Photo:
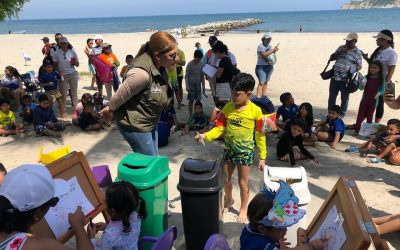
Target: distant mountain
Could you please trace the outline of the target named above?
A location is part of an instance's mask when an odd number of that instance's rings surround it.
[[[400,0],[352,0],[351,2],[342,6],[341,9],[361,9],[380,8],[400,8]]]

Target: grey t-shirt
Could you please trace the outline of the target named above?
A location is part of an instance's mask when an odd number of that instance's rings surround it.
[[[192,61],[190,61],[186,68],[186,78],[188,82],[188,85],[201,84],[203,80],[204,76],[204,74],[202,71],[202,65],[199,61],[199,63],[195,63],[192,59]]]
[[[269,65],[265,59],[264,59],[260,53],[261,52],[265,52],[271,50],[272,48],[271,44],[267,45],[269,46],[264,46],[264,45],[262,42],[257,48],[257,65]]]

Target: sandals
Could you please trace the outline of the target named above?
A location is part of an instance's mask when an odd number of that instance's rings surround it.
[[[385,160],[383,159],[376,158],[372,158],[367,161],[370,163],[375,163],[373,164],[378,163],[385,162]]]
[[[356,145],[351,145],[345,149],[345,152],[355,153],[359,153],[360,152],[360,148],[359,150]]]
[[[363,149],[359,149],[359,155],[361,158],[365,158],[367,156],[367,152]]]

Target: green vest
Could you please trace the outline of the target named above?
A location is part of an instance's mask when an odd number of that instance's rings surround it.
[[[135,68],[140,68],[146,71],[149,75],[149,80],[147,86],[138,94],[134,96],[118,109],[114,113],[116,120],[120,122],[122,126],[129,128],[136,132],[149,132],[155,129],[158,123],[162,111],[166,110],[168,105],[173,100],[172,92],[168,84],[168,75],[163,67],[159,72],[152,61],[150,56],[146,53],[144,54],[135,59],[133,65],[128,70]]]

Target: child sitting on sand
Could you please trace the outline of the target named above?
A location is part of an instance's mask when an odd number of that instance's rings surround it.
[[[277,145],[277,155],[279,160],[285,161],[289,160],[292,166],[296,164],[295,160],[301,160],[310,159],[311,163],[318,164],[315,160],[314,156],[304,147],[303,143],[303,139],[302,135],[307,126],[306,122],[301,119],[297,118],[290,122],[291,125],[289,130],[284,133],[280,139]]]
[[[91,94],[89,93],[84,93],[81,98],[80,102],[74,107],[72,115],[72,124],[79,126],[79,117],[80,115],[83,111],[83,106],[84,104],[89,102],[93,102],[93,98]]]
[[[294,103],[294,99],[290,92],[286,92],[282,94],[281,93],[280,100],[282,104],[278,109],[276,114],[276,118],[277,120],[278,121],[281,116],[282,116],[282,122],[278,122],[277,121],[277,126],[281,129],[284,130],[286,125],[286,123],[290,122],[290,120],[296,118],[296,117],[298,113],[298,106]]]
[[[317,132],[317,136],[319,141],[330,142],[331,149],[332,148],[336,148],[336,146],[341,140],[344,136],[345,132],[345,125],[343,121],[339,116],[340,112],[340,106],[336,105],[330,107],[328,116],[326,120],[316,125],[316,128],[318,128]],[[327,128],[326,125],[330,125]]]
[[[278,210],[288,205],[297,206],[298,198],[294,195],[293,197],[293,191],[287,184],[280,180],[280,187],[275,193],[268,190],[264,190],[256,195],[249,204],[247,215],[249,222],[244,228],[240,237],[240,250],[258,250],[262,249],[267,250],[288,249],[303,250],[323,250],[327,239],[322,239],[306,242],[305,234],[305,230],[301,228],[297,231],[298,237],[298,244],[294,247],[288,247],[285,237],[288,227],[295,224],[305,215],[305,211],[301,208],[298,209],[296,214],[292,214],[289,216],[284,213],[280,214]],[[274,204],[279,201],[286,201],[286,204]],[[283,222],[278,222],[277,216]]]
[[[23,129],[23,125],[16,122],[16,119],[14,114],[15,113],[10,110],[10,104],[8,100],[1,100],[0,103],[0,136],[4,136],[13,135],[20,132],[24,132]]]
[[[53,101],[55,98],[57,102],[59,107],[60,112],[60,116],[64,118],[66,117],[66,113],[65,108],[63,101],[62,96],[59,90],[58,83],[60,76],[58,72],[54,70],[53,64],[51,62],[45,61],[43,65],[43,70],[39,75],[39,80],[42,86],[44,87],[45,93],[49,98],[50,106],[53,106]]]
[[[37,106],[37,104],[36,103],[32,101],[32,97],[29,95],[24,95],[22,98],[22,103],[19,108],[19,116],[23,118],[23,122],[28,125],[33,123],[33,111]]]
[[[376,163],[385,162],[385,157],[389,156],[393,152],[397,151],[397,149],[400,145],[400,120],[396,119],[390,119],[387,123],[387,132],[382,133],[370,140],[358,146],[351,145],[344,151],[349,152],[358,152],[362,158],[363,157],[367,156],[373,145],[378,153],[376,157],[368,160],[368,162],[372,163]]]
[[[50,104],[49,98],[46,94],[42,94],[38,96],[39,106],[33,111],[34,129],[36,134],[44,136],[53,136],[60,137],[62,136],[59,131],[65,130],[65,125],[61,122],[58,121]]]
[[[225,197],[224,212],[228,212],[233,204],[232,189],[232,176],[236,167],[238,170],[241,202],[239,214],[237,221],[243,224],[247,219],[247,207],[249,196],[249,187],[248,182],[250,170],[253,162],[255,141],[259,152],[258,170],[263,171],[265,163],[266,153],[266,138],[265,134],[258,130],[257,123],[263,120],[263,115],[260,108],[250,101],[255,85],[255,80],[250,74],[241,73],[234,76],[230,84],[232,101],[229,101],[222,110],[216,123],[216,127],[209,131],[203,134],[198,134],[195,138],[199,141],[211,141],[217,139],[225,132],[225,149],[223,154],[224,166],[228,174],[225,181]]]
[[[209,125],[199,131],[201,134],[209,131],[215,127],[215,123],[218,119],[221,112],[225,104],[224,102],[220,101],[219,100],[216,104],[216,108],[215,106],[210,116],[210,120]],[[220,138],[221,138],[224,136],[222,135]]]
[[[318,142],[318,138],[313,132],[314,121],[313,112],[313,108],[311,104],[309,103],[302,103],[299,107],[299,112],[296,119],[300,119],[306,122],[306,127],[303,133],[303,139],[304,145],[314,145],[317,140]],[[286,125],[285,129],[286,131],[290,131],[291,123],[292,122],[288,122]]]
[[[106,127],[107,126],[104,120],[100,119],[99,115],[94,111],[94,104],[91,102],[86,102],[83,106],[83,112],[80,114],[78,122],[82,130],[88,131],[99,130]]]
[[[203,111],[203,107],[201,102],[200,101],[196,101],[194,105],[194,112],[191,116],[190,114],[189,120],[187,125],[185,125],[185,129],[184,134],[188,134],[190,129],[191,130],[198,131],[203,129],[208,125],[210,120],[207,114]]]
[[[138,243],[141,227],[141,220],[146,218],[147,214],[145,201],[140,197],[137,188],[129,182],[122,181],[120,182],[114,182],[107,188],[105,196],[107,210],[111,218],[108,224],[103,223],[89,224],[87,228],[87,233],[93,244],[96,249],[114,249],[125,250],[138,249]],[[98,231],[104,231],[99,241],[95,241],[95,236]]]

